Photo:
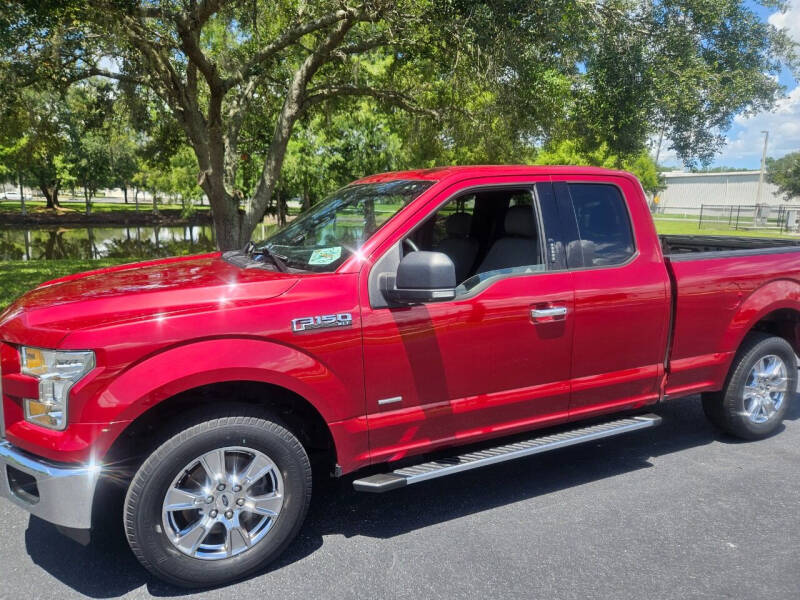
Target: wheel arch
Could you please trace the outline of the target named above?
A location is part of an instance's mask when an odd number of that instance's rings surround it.
[[[204,409],[220,403],[220,408],[237,406],[269,412],[281,420],[298,438],[310,454],[314,454],[316,459],[332,465],[336,463],[336,445],[327,423],[316,407],[305,398],[286,388],[262,381],[231,380],[208,384],[185,390],[161,401],[142,413],[127,425],[114,441],[105,456],[104,462],[114,464],[134,457],[134,463],[161,441],[165,434],[180,427],[180,418],[187,413]]]
[[[346,444],[345,454],[366,453],[366,428],[358,425],[351,440],[345,439],[343,424],[359,423],[363,413],[363,394],[358,390],[351,390],[323,364],[300,350],[278,343],[246,338],[201,341],[171,348],[147,358],[116,377],[94,402],[98,422],[110,423],[113,433],[107,436],[105,448],[97,448],[99,456],[108,456],[111,461],[123,458],[124,439],[134,432],[153,430],[151,424],[162,425],[165,419],[173,418],[183,410],[224,398],[226,402],[239,402],[276,409],[286,423],[303,435],[301,417],[307,419],[314,430],[311,441],[330,449],[335,460],[342,451],[340,444]]]
[[[783,279],[768,283],[751,293],[740,305],[724,337],[722,347],[729,352],[737,352],[749,333],[756,331],[769,333],[786,339],[792,346],[797,354],[800,350],[800,284],[793,280]]]

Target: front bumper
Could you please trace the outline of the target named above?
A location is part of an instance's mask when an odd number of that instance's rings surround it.
[[[34,456],[14,447],[6,441],[0,441],[0,494],[37,517],[62,527],[77,529],[90,529],[94,496],[101,469],[98,465],[84,466],[59,465]]]

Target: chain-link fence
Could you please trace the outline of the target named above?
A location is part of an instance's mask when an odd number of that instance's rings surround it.
[[[764,204],[760,205],[724,205],[702,204],[699,211],[698,228],[729,228],[737,230],[759,230],[796,233],[800,233],[800,205],[786,205],[772,206]]]

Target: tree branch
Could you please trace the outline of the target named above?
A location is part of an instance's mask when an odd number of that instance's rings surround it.
[[[117,81],[150,87],[150,83],[140,78],[134,77],[130,75],[122,73],[117,73],[96,67],[91,67],[67,79],[67,83],[70,84],[95,76],[116,80]]]
[[[357,21],[364,16],[365,12],[361,11],[347,11],[346,15],[326,37],[318,45],[313,53],[307,56],[294,75],[278,117],[272,141],[269,148],[255,192],[247,203],[244,218],[244,229],[249,231],[262,219],[267,203],[271,196],[276,182],[280,174],[289,139],[295,123],[302,111],[307,87],[309,82],[323,64],[330,59],[330,55],[342,42],[347,34]]]
[[[207,22],[209,18],[219,11],[229,0],[203,0],[198,3],[192,15],[196,21],[197,25],[201,26]]]
[[[317,31],[345,19],[353,14],[351,10],[337,10],[312,21],[298,25],[286,31],[252,57],[250,61],[237,73],[225,80],[224,87],[228,89],[258,74],[263,64],[271,59],[279,52],[297,41],[307,34]]]
[[[337,58],[344,59],[350,55],[363,53],[373,49],[389,45],[394,42],[392,39],[386,36],[381,36],[379,37],[347,45],[332,52],[331,55]]]
[[[313,106],[331,98],[351,96],[362,97],[372,97],[416,113],[421,114],[440,120],[442,116],[439,111],[423,107],[415,103],[411,97],[395,90],[347,85],[337,85],[318,88],[310,95],[306,97],[302,109],[307,110]]]

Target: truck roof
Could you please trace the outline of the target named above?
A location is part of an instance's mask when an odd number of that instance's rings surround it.
[[[397,171],[366,176],[353,183],[374,183],[398,180],[420,180],[439,181],[450,178],[459,178],[487,176],[496,176],[522,174],[538,175],[559,174],[586,175],[611,175],[632,177],[631,173],[599,167],[585,166],[551,165],[540,166],[522,165],[467,165],[463,166],[447,166],[425,169]]]

